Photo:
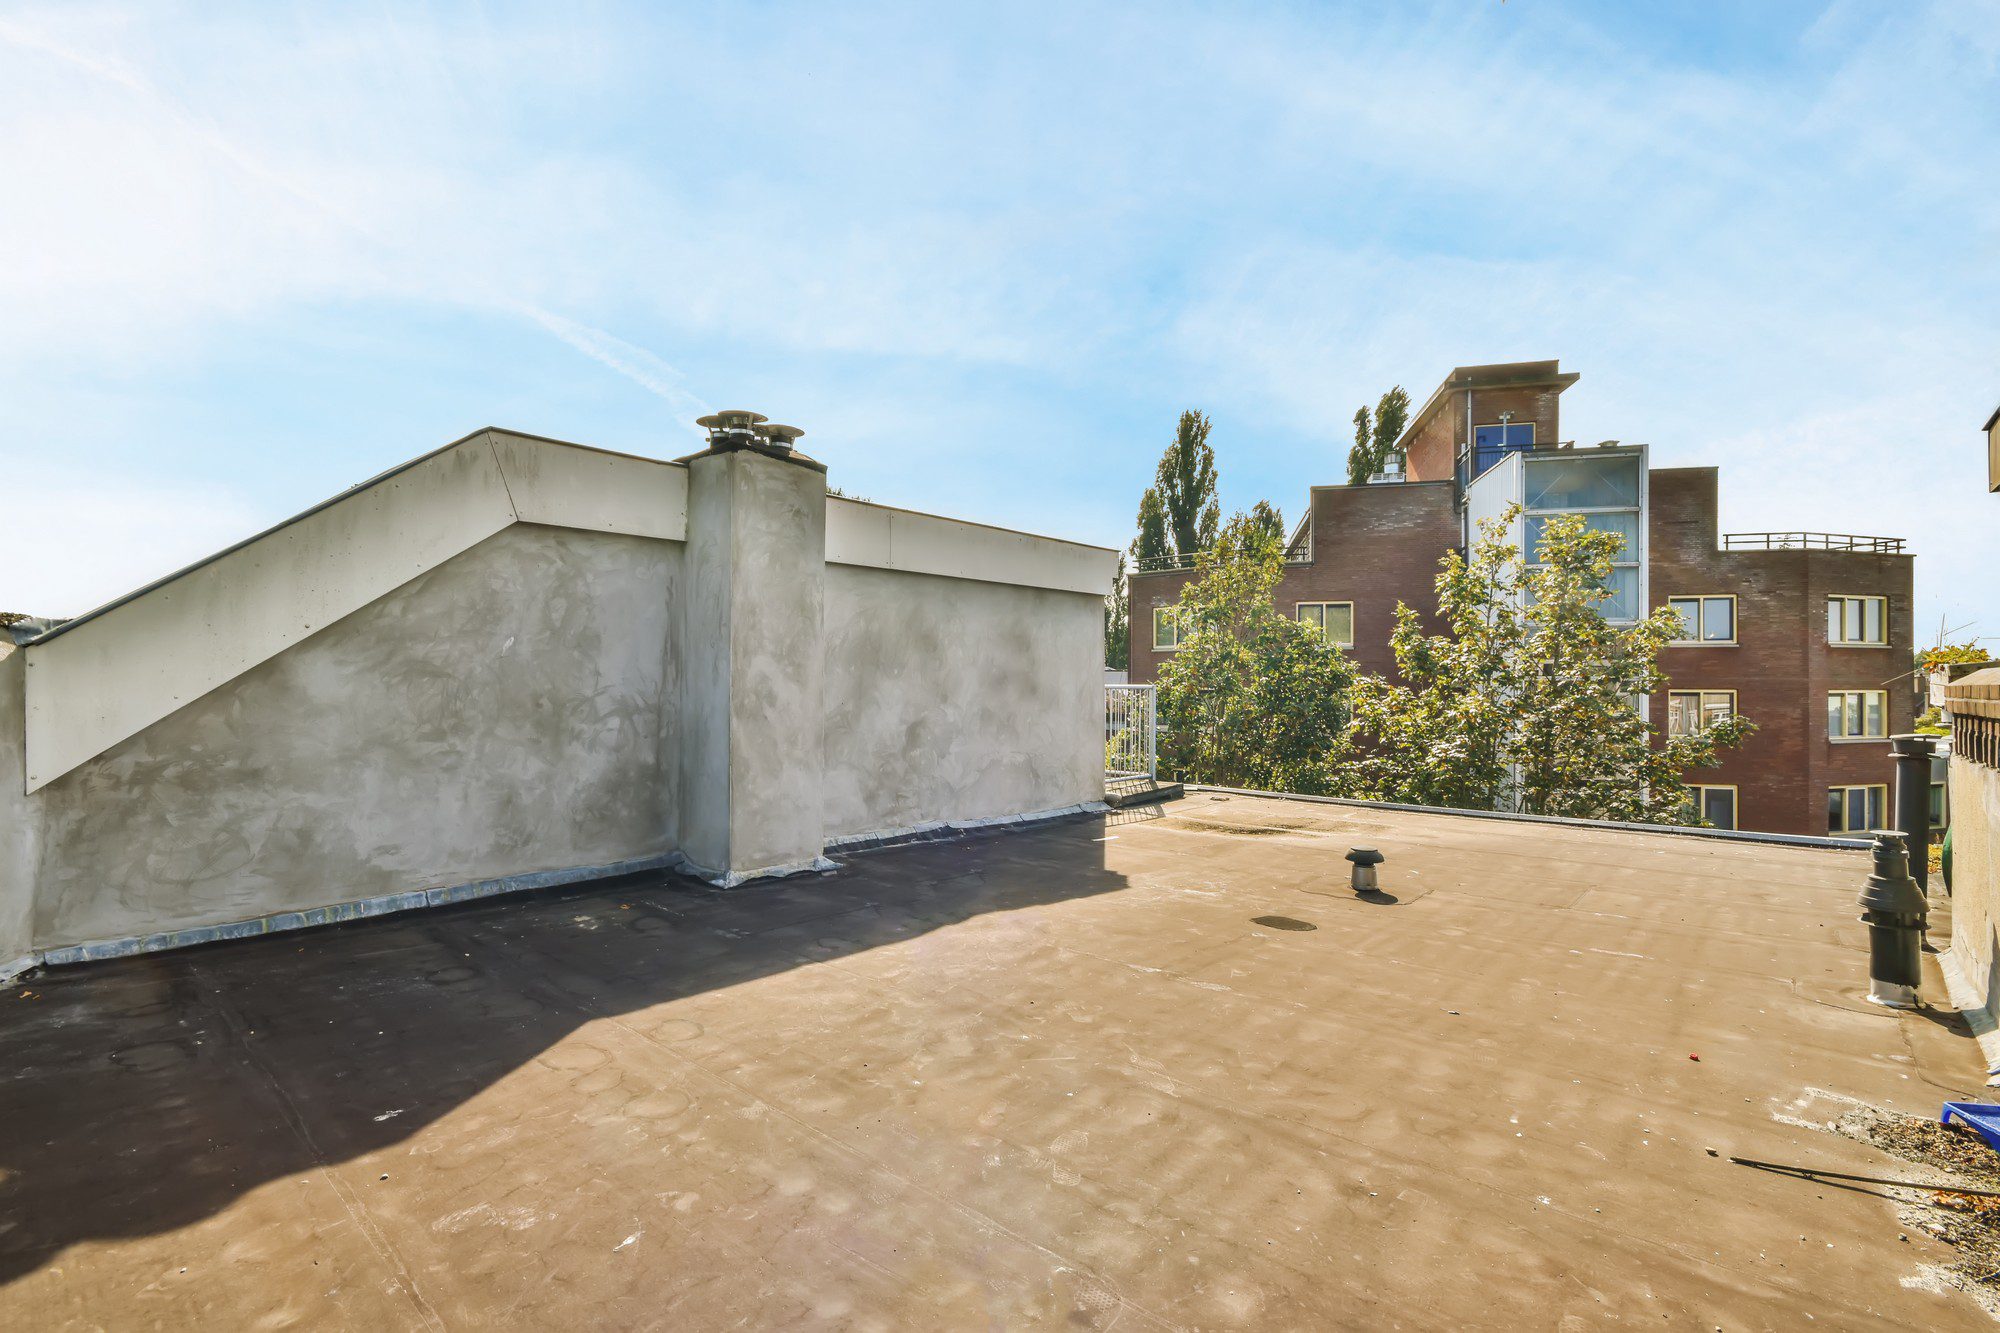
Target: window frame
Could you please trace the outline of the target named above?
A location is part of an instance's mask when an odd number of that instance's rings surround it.
[[[1354,613],[1355,603],[1351,601],[1301,601],[1294,604],[1293,620],[1306,625],[1300,613],[1307,607],[1322,607],[1320,630],[1325,635],[1325,607],[1346,607],[1348,614],[1349,637],[1344,641],[1332,639],[1329,635],[1327,641],[1344,650],[1351,650],[1354,646]]]
[[[1697,638],[1669,640],[1669,646],[1706,647],[1738,647],[1739,619],[1740,609],[1736,594],[1694,593],[1671,595],[1666,599],[1666,604],[1671,610],[1676,602],[1696,602],[1695,620]],[[1731,604],[1730,614],[1731,636],[1727,639],[1711,640],[1701,636],[1705,634],[1706,606],[1707,602],[1726,600]]]
[[[1708,793],[1720,791],[1729,793],[1730,803],[1730,823],[1726,825],[1713,825],[1717,830],[1740,831],[1740,795],[1738,784],[1687,784],[1686,789],[1690,794],[1695,818],[1705,818],[1705,800]]]
[[[1840,793],[1841,827],[1835,828],[1829,819],[1829,836],[1870,832],[1882,827],[1889,817],[1887,784],[1830,784],[1827,790],[1829,798],[1836,792]],[[1882,793],[1878,809],[1883,821],[1864,828],[1852,828],[1847,820],[1847,805],[1850,794],[1857,791]],[[1868,798],[1863,796],[1865,813]]]
[[[1702,720],[1695,732],[1674,732],[1673,727],[1674,709],[1673,705],[1675,696],[1691,695],[1696,697],[1695,711],[1698,719],[1706,717],[1705,699],[1709,696],[1727,695],[1729,700],[1729,717],[1737,717],[1738,691],[1734,689],[1693,688],[1689,689],[1668,689],[1667,710],[1665,734],[1669,739],[1695,734],[1713,724]]]
[[[1827,625],[1827,645],[1831,648],[1881,648],[1890,646],[1890,598],[1884,594],[1849,594],[1827,593],[1824,599],[1829,608],[1835,601],[1844,604],[1841,615],[1842,637],[1834,637],[1830,616]],[[1872,602],[1881,603],[1881,628],[1883,637],[1878,640],[1845,638],[1846,611],[1845,603],[1858,602],[1863,604],[1861,614],[1864,635],[1866,630],[1866,603]]]
[[[1532,419],[1517,422],[1511,419],[1505,422],[1497,420],[1473,424],[1470,446],[1475,451],[1482,447],[1478,444],[1479,432],[1483,430],[1500,430],[1504,442],[1497,446],[1486,446],[1500,451],[1517,450],[1530,451],[1538,446],[1536,422]],[[1517,445],[1506,439],[1508,433],[1524,427],[1529,434],[1525,446]]]
[[[1527,503],[1532,477],[1524,470],[1518,543],[1521,549],[1524,572],[1540,568],[1539,547],[1528,549],[1528,533],[1531,518],[1576,515],[1588,519],[1595,515],[1628,514],[1633,516],[1639,544],[1643,547],[1647,540],[1646,517],[1649,512],[1650,468],[1643,465],[1643,456],[1639,451],[1619,449],[1595,457],[1629,457],[1638,459],[1636,500],[1633,504],[1553,508]],[[1629,544],[1613,563],[1614,573],[1630,571],[1635,582],[1634,614],[1628,617],[1612,617],[1599,605],[1599,614],[1609,625],[1632,626],[1644,618],[1651,603],[1650,561],[1639,557]],[[1615,594],[1607,584],[1607,601]]]
[[[1826,691],[1829,704],[1835,699],[1841,699],[1842,730],[1837,734],[1833,728],[1832,709],[1828,709],[1827,738],[1830,743],[1837,744],[1886,742],[1889,738],[1890,718],[1889,691],[1881,689],[1844,689]],[[1872,696],[1881,700],[1879,715],[1882,728],[1881,734],[1849,733],[1845,730],[1845,720],[1848,712],[1847,701],[1851,698],[1861,699],[1860,710],[1861,725],[1865,728],[1868,715],[1868,699]]]
[[[1156,652],[1169,652],[1178,651],[1183,636],[1178,621],[1178,606],[1169,605],[1152,607],[1152,649]],[[1171,625],[1174,633],[1173,642],[1164,644],[1161,639],[1161,629],[1163,624]]]

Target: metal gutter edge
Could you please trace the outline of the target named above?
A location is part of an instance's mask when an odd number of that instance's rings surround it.
[[[859,853],[925,842],[948,840],[973,833],[1036,826],[1109,812],[1109,806],[1102,800],[1022,814],[961,821],[938,821],[903,827],[846,835],[831,839],[825,844],[827,852]]]
[[[679,870],[686,860],[678,851],[661,855],[590,866],[531,872],[443,887],[378,896],[208,926],[198,926],[148,935],[87,942],[43,951],[0,965],[0,983],[9,978],[7,968],[19,968],[15,976],[33,966],[59,967],[334,924],[539,889],[556,887],[654,870]]]
[[[1648,833],[1768,845],[1794,846],[1820,850],[1868,851],[1873,844],[1865,840],[1698,828],[1686,826],[1582,819],[1521,813],[1426,806],[1187,783],[1187,792],[1203,791],[1371,809],[1616,831]]]

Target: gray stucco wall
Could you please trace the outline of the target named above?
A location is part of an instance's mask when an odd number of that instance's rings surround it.
[[[34,933],[37,947],[247,919],[267,913],[539,870],[601,864],[663,853],[676,846],[678,772],[677,664],[672,630],[683,555],[680,543],[521,524],[510,527],[161,720],[43,788]],[[4,941],[7,870],[0,865],[0,941]],[[0,734],[0,755],[13,764],[9,734]]]
[[[38,836],[38,808],[24,793],[25,760],[24,655],[12,643],[0,642],[0,978],[9,974],[11,964],[26,957],[32,945],[32,922],[35,893],[34,860]]]
[[[1101,597],[831,564],[826,569],[824,702],[825,828],[829,838],[901,828],[938,820],[967,820],[1031,812],[1103,799]]]
[[[682,753],[682,850],[698,872],[719,878],[811,864],[822,854],[820,755],[820,638],[826,514],[825,474],[814,466],[740,450],[690,459],[687,589],[683,602],[685,744]]]

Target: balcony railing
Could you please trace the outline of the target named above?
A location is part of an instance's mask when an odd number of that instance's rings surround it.
[[[1204,552],[1195,552],[1177,556],[1150,557],[1138,560],[1134,566],[1135,573],[1162,572],[1194,569],[1197,555]],[[1286,553],[1284,563],[1291,565],[1301,565],[1313,563],[1308,549],[1304,551],[1295,549]]]
[[[1726,534],[1722,538],[1724,550],[1814,550],[1843,551],[1876,554],[1903,554],[1906,540],[1901,538],[1817,532],[1794,531]]]

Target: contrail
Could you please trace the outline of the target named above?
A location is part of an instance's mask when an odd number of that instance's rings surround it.
[[[568,345],[631,380],[671,404],[682,423],[694,430],[693,419],[712,410],[706,403],[683,387],[684,376],[669,363],[647,350],[620,339],[604,331],[531,305],[522,305],[522,311]]]

